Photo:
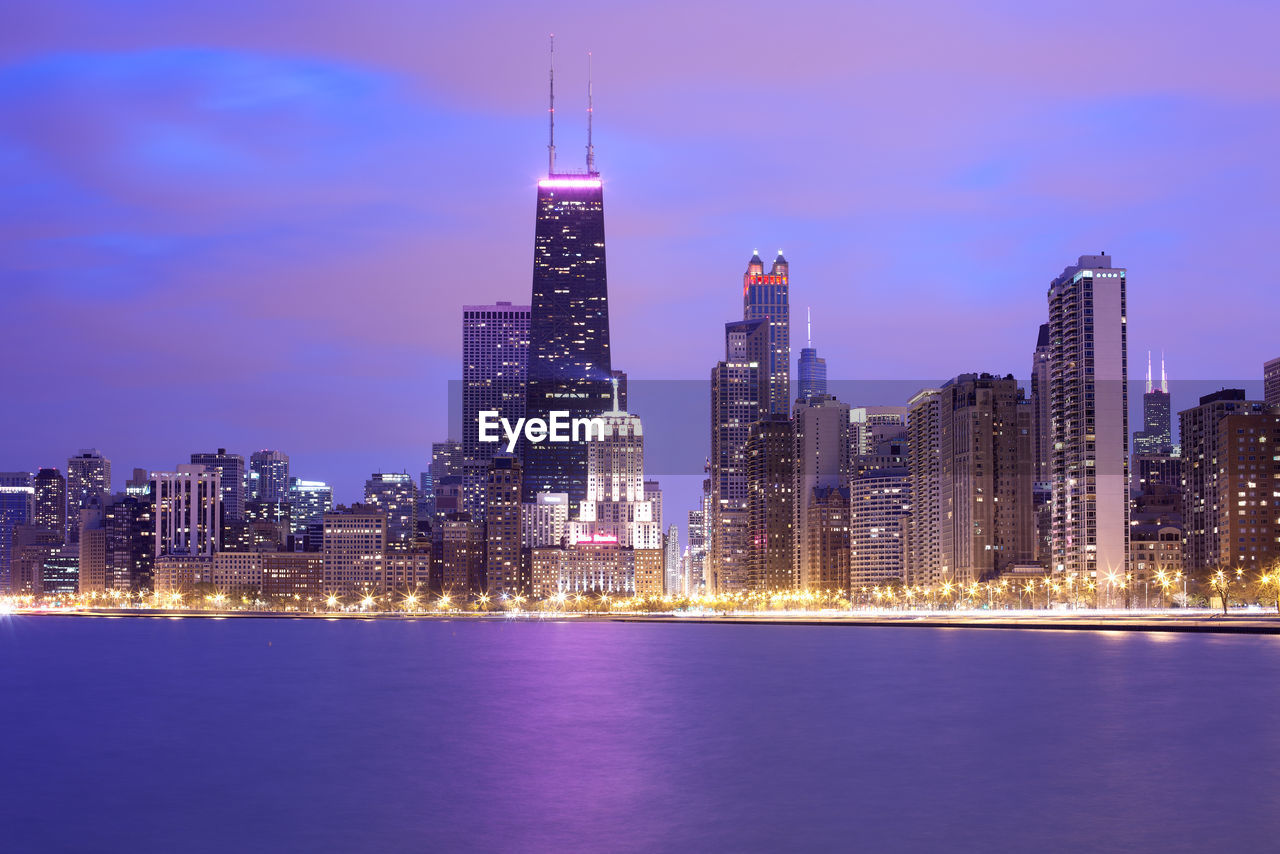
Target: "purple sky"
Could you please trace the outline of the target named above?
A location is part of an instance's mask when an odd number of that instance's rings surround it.
[[[582,157],[587,49],[595,51],[596,155],[605,179],[614,362],[638,379],[703,379],[722,351],[721,323],[741,316],[741,275],[753,247],[769,258],[780,246],[790,259],[797,349],[805,305],[814,306],[816,342],[833,378],[944,378],[966,370],[1027,374],[1048,281],[1079,254],[1107,249],[1129,272],[1130,354],[1136,371],[1148,348],[1164,350],[1175,379],[1256,380],[1263,360],[1280,354],[1275,243],[1280,217],[1279,7],[1271,3],[993,3],[962,10],[952,3],[752,3],[546,4],[143,2],[27,3],[0,40],[0,266],[5,373],[0,470],[60,466],[77,447],[100,447],[114,462],[118,488],[132,466],[170,468],[194,450],[280,448],[292,455],[295,474],[334,482],[339,500],[355,500],[369,471],[424,468],[430,441],[446,437],[448,380],[460,377],[460,304],[529,298],[535,182],[545,167],[546,33],[557,33],[559,158],[576,165]],[[668,516],[688,510],[693,476],[669,487]],[[689,424],[690,440],[706,444],[706,421]]]

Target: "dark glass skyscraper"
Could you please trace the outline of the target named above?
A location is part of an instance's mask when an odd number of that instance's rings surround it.
[[[567,411],[570,418],[595,416],[612,408],[612,393],[602,185],[597,171],[581,173],[552,173],[538,184],[530,325],[526,417],[549,419],[551,411]],[[582,442],[542,442],[523,445],[525,498],[539,492],[566,492],[573,506],[584,499],[586,492],[586,447]]]
[[[1148,361],[1145,391],[1143,397],[1143,430],[1135,432],[1133,438],[1133,454],[1138,455],[1170,455],[1173,451],[1171,431],[1171,403],[1162,356],[1160,386],[1156,388],[1153,382],[1150,353],[1148,353]]]

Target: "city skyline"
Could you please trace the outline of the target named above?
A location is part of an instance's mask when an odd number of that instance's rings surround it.
[[[1273,354],[1231,337],[1236,312],[1213,300],[1186,312],[1206,273],[1266,312],[1277,306],[1257,232],[1273,218],[1275,124],[1252,105],[1275,95],[1275,75],[1255,73],[1246,44],[1275,20],[1268,10],[1236,7],[1164,21],[1111,9],[1104,28],[1054,10],[1028,10],[991,28],[980,13],[954,21],[954,41],[881,47],[903,32],[905,12],[844,10],[871,46],[853,68],[813,50],[784,67],[716,63],[749,23],[696,18],[678,35],[662,31],[669,58],[657,66],[612,26],[595,31],[517,10],[482,36],[506,47],[495,62],[458,61],[482,39],[471,12],[438,24],[448,48],[426,58],[380,9],[369,11],[379,50],[347,43],[323,14],[302,23],[262,12],[254,31],[196,8],[157,13],[146,28],[122,28],[100,10],[50,4],[24,17],[25,39],[6,48],[0,95],[15,120],[3,134],[29,168],[11,176],[6,214],[22,217],[4,273],[13,308],[0,323],[14,346],[33,346],[45,329],[70,327],[82,334],[23,373],[12,393],[25,405],[6,409],[7,469],[59,466],[79,447],[99,447],[119,465],[168,470],[201,449],[283,448],[304,475],[334,484],[339,502],[354,500],[370,471],[425,470],[428,444],[450,436],[441,400],[458,369],[460,303],[523,302],[528,280],[528,196],[545,164],[545,31],[558,32],[560,158],[577,162],[585,142],[586,50],[594,51],[595,143],[608,183],[614,358],[634,379],[699,378],[718,355],[707,326],[736,315],[736,276],[745,252],[785,249],[793,270],[793,303],[819,309],[816,343],[832,378],[948,377],[974,370],[1024,377],[1052,268],[1084,251],[1114,250],[1134,272],[1130,352],[1163,351],[1178,382],[1222,377],[1218,385],[1241,385]],[[138,345],[148,331],[200,320],[255,346],[208,362],[172,341],[159,365]],[[1032,45],[1077,37],[1116,57],[1108,69],[1065,72]],[[172,408],[162,431],[136,419],[135,408],[161,389]],[[1192,42],[1223,53],[1193,69],[1178,59]],[[896,318],[922,343],[906,349],[885,337]],[[955,354],[943,323],[978,329]],[[896,74],[892,98],[875,96],[875,74]],[[263,108],[298,121],[286,131],[264,125]],[[442,295],[439,271],[469,293],[465,300]],[[1071,128],[1071,143],[1044,143],[1049,128]],[[100,143],[89,147],[57,134],[70,126]],[[761,115],[744,135],[733,119],[743,110]],[[632,21],[628,37],[657,27],[657,16]],[[798,34],[805,10],[773,35]],[[20,429],[17,412],[34,413],[38,429]],[[95,412],[94,436],[76,421],[83,411]],[[295,164],[280,160],[283,149],[305,152]],[[653,347],[659,323],[673,344]],[[363,411],[401,413],[370,422]],[[458,254],[482,260],[442,266]],[[693,506],[669,488],[673,507]]]

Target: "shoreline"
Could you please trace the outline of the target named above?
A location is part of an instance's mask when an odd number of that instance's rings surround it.
[[[388,613],[331,612],[102,609],[18,610],[4,616],[170,619],[233,619],[398,621],[445,620],[547,622],[608,622],[662,624],[742,625],[947,628],[962,629],[1141,632],[1280,635],[1280,614],[1243,614],[1227,615],[1205,613],[1087,614],[975,613],[969,612],[952,615],[939,613],[863,614],[832,613],[820,614],[677,614],[671,613],[619,614],[561,612],[483,613]]]

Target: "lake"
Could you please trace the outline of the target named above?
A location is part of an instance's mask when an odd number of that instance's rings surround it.
[[[1280,841],[1280,638],[1123,632],[1019,631],[877,627],[549,622],[123,619],[0,617],[0,823],[5,851],[521,850],[1204,851],[1275,850]]]

